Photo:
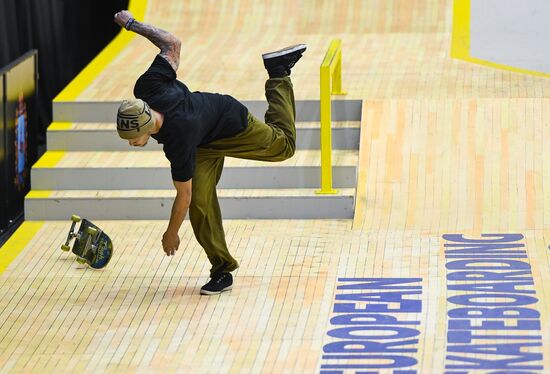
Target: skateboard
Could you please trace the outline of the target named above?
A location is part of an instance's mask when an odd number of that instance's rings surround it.
[[[72,224],[67,237],[66,243],[61,246],[62,251],[71,251],[70,245],[70,241],[74,238],[75,240],[72,251],[77,257],[76,261],[81,264],[86,264],[95,269],[102,269],[108,264],[112,256],[113,250],[113,245],[111,240],[108,235],[91,222],[85,219],[82,219],[74,214],[71,218]],[[75,225],[81,221],[79,229],[75,232]]]

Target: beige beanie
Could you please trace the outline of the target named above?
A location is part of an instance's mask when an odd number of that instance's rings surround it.
[[[133,99],[131,100],[124,100],[118,109],[117,118],[117,129],[119,136],[123,139],[133,139],[145,134],[154,127],[154,122],[152,119],[152,114],[148,104],[140,99]]]

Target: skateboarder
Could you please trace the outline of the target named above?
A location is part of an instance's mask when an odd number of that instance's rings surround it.
[[[166,256],[174,255],[180,244],[178,232],[188,211],[195,237],[204,249],[211,264],[210,281],[201,288],[201,294],[212,295],[231,289],[233,281],[231,272],[238,268],[238,263],[230,254],[226,244],[221,212],[216,193],[216,185],[221,175],[225,156],[264,161],[281,161],[292,157],[295,151],[295,106],[292,83],[289,77],[292,68],[307,48],[302,44],[262,55],[269,77],[264,87],[269,109],[265,114],[265,123],[252,116],[245,106],[231,96],[190,91],[185,84],[175,78],[179,64],[181,42],[173,35],[156,27],[135,20],[130,12],[122,11],[115,14],[115,23],[145,37],[160,49],[151,66],[137,81],[134,88],[135,99],[123,101],[117,113],[117,129],[120,137],[127,140],[131,146],[145,146],[150,136],[164,145],[165,155],[170,162],[173,182],[177,192],[167,229],[163,236],[162,243]]]

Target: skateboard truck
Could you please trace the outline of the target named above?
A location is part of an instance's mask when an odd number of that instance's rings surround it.
[[[87,262],[84,259],[86,256],[89,250],[91,250],[94,255],[97,251],[97,246],[99,237],[98,233],[100,233],[100,231],[95,228],[91,227],[86,227],[86,233],[88,234],[83,252],[80,258],[77,258],[77,262],[83,264]]]
[[[72,215],[71,220],[72,220],[72,224],[65,244],[60,247],[64,251],[70,251],[70,248],[71,249],[69,245],[71,240],[75,238],[79,238],[79,234],[74,231],[76,224],[77,223],[81,221],[80,217],[76,215]]]

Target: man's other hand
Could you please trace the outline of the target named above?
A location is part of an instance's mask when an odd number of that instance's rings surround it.
[[[163,234],[162,242],[163,248],[167,256],[169,256],[174,255],[178,248],[180,244],[180,240],[179,235],[170,233],[168,231]]]
[[[123,10],[119,12],[118,12],[114,15],[114,19],[115,23],[116,23],[122,27],[124,27],[127,25],[126,24],[130,18],[134,18],[132,14],[128,11],[127,10]]]

